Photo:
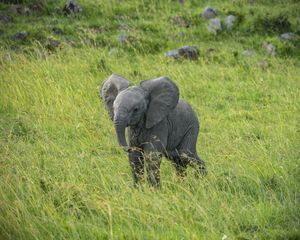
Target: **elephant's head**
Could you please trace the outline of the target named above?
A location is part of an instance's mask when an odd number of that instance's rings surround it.
[[[166,77],[162,77],[155,79],[143,81],[137,86],[129,87],[129,81],[123,77],[113,74],[103,83],[101,90],[101,97],[115,125],[119,143],[125,150],[129,150],[125,136],[125,128],[129,126],[138,126],[142,121],[146,121],[144,127],[149,129],[151,128],[163,120],[171,110],[175,108],[178,102],[179,96],[179,92],[177,87],[171,80]]]

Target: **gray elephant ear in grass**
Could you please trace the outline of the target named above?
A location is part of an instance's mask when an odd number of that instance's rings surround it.
[[[154,79],[144,81],[139,85],[150,94],[150,100],[148,108],[146,115],[146,128],[151,128],[158,123],[163,120],[170,111],[175,108],[178,102],[179,98],[179,92],[178,88],[173,81],[166,77],[162,77]]]
[[[130,84],[130,82],[126,79],[116,74],[112,74],[109,78],[105,80],[101,87],[100,92],[100,97],[104,102],[105,106],[108,111],[111,118],[113,121],[114,116],[113,109],[113,104],[118,93],[127,88]]]

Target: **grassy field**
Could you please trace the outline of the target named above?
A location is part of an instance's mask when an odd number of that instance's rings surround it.
[[[271,21],[286,16],[291,25],[289,31],[299,32],[300,1],[258,1],[251,5],[247,0],[227,1],[186,1],[183,5],[176,1],[104,1],[78,0],[84,11],[77,16],[65,16],[59,12],[52,12],[55,6],[63,7],[64,1],[48,1],[42,11],[23,16],[14,14],[12,22],[0,25],[0,149],[0,239],[211,239],[300,239],[300,167],[299,107],[300,99],[300,41],[282,42],[277,36],[284,31]],[[200,119],[201,128],[197,145],[199,154],[205,159],[209,173],[205,179],[196,179],[191,168],[185,181],[178,179],[171,164],[165,159],[161,168],[162,188],[159,192],[152,189],[145,183],[138,189],[132,189],[130,169],[126,154],[118,145],[113,125],[98,96],[98,88],[102,81],[112,73],[117,73],[129,79],[135,84],[143,80],[164,75],[169,76],[179,87],[181,96],[191,104]],[[225,30],[215,36],[207,31],[207,23],[198,16],[207,4],[219,9],[222,21],[229,12],[239,16],[239,23],[230,31]],[[190,44],[199,46],[199,61],[172,61],[164,57],[165,51]],[[190,28],[174,26],[169,20],[176,15],[184,16],[190,23]],[[277,47],[277,57],[270,57],[261,46],[264,41],[272,42]],[[26,31],[30,34],[25,41],[14,40],[12,36],[19,31]],[[131,37],[129,42],[120,45],[117,39],[118,34],[127,34]],[[256,53],[255,57],[241,56],[242,51],[249,49]],[[57,49],[50,45],[51,39],[59,41],[60,45]],[[262,69],[258,63],[264,59],[268,61],[268,66]],[[0,3],[0,10],[6,11],[10,5]],[[60,28],[62,33],[53,34],[53,28]],[[206,52],[209,48],[215,49],[211,55]]]

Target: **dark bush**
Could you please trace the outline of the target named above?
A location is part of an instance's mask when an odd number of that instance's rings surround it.
[[[274,16],[265,15],[267,16],[260,16],[255,20],[253,25],[254,29],[254,31],[264,33],[277,33],[277,34],[291,31],[291,24],[286,16],[282,15]]]

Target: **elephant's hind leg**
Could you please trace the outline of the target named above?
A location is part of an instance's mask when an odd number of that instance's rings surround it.
[[[186,177],[187,173],[186,171],[187,169],[187,162],[183,159],[180,157],[179,156],[176,160],[175,166],[176,170],[176,173],[178,177],[182,178]]]
[[[180,157],[181,158],[183,162],[187,162],[196,168],[198,177],[200,175],[207,175],[207,170],[205,164],[205,162],[198,156],[196,148],[196,144],[198,135],[198,127],[196,127],[190,129],[185,136],[179,147],[179,150],[178,150]]]
[[[186,172],[188,162],[181,158],[178,152],[176,151],[172,152],[168,152],[167,157],[167,158],[171,160],[174,167],[175,167],[177,176],[183,178],[181,177],[185,177],[187,173]]]
[[[193,154],[189,152],[183,151],[185,152],[181,152],[179,157],[181,162],[186,164],[183,169],[186,170],[186,169],[187,163],[196,169],[196,177],[208,175],[207,174],[207,170],[204,161],[198,157],[197,153]],[[180,167],[178,170],[177,169],[175,170],[180,171]],[[181,167],[184,165],[178,165]]]

